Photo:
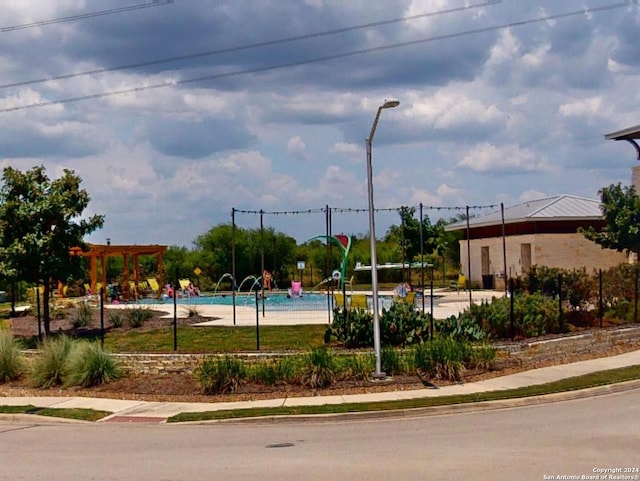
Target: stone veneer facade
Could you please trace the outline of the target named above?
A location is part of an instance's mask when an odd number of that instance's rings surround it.
[[[599,269],[605,269],[628,262],[628,256],[624,253],[609,249],[604,249],[599,245],[587,239],[581,233],[565,234],[531,234],[515,236],[509,236],[505,237],[507,264],[507,277],[517,277],[526,272],[530,266],[535,265],[556,268],[572,269],[585,267],[588,272]],[[503,241],[502,237],[495,237],[470,240],[471,259],[481,259],[483,247],[488,250],[489,260],[488,272],[481,272],[482,266],[480,262],[472,262],[470,280],[476,285],[481,285],[482,276],[489,274],[496,278],[495,286],[496,290],[502,290],[504,285],[499,283],[504,267]],[[522,253],[522,245],[530,245],[531,258],[528,266],[523,262]],[[466,241],[460,241],[460,248],[461,259],[467,259],[467,246]],[[463,270],[468,269],[465,264]]]

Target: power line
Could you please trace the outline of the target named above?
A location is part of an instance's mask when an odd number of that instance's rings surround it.
[[[398,23],[445,14],[459,12],[499,4],[503,0],[491,0],[484,3],[470,5],[387,20],[352,26],[326,31],[249,44],[177,56],[119,66],[102,68],[86,71],[55,76],[0,85],[0,89],[15,87],[66,79],[103,73],[149,66],[178,61],[236,52],[270,46],[278,45],[339,34],[354,31]]]
[[[179,80],[170,81],[118,90],[56,100],[40,102],[19,106],[0,109],[0,113],[10,112],[101,98],[162,88],[173,86],[244,75],[284,69],[332,60],[342,59],[364,54],[389,50],[414,45],[496,31],[508,28],[561,19],[580,15],[593,14],[605,11],[626,7],[630,2],[626,1],[599,7],[589,8],[526,20],[512,22],[505,24],[480,28],[454,33],[363,49],[282,64],[254,68]]]
[[[102,16],[125,12],[147,8],[166,5],[173,3],[174,0],[155,0],[148,3],[135,5],[88,13],[40,21],[24,24],[5,27],[0,27],[0,32],[7,32],[59,23],[67,22]]]

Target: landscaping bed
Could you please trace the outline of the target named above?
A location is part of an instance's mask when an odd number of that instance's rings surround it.
[[[279,385],[267,385],[255,382],[242,382],[233,394],[205,395],[195,376],[191,372],[155,374],[134,373],[115,381],[89,388],[72,387],[68,388],[55,387],[48,389],[35,389],[30,387],[27,377],[0,385],[0,396],[82,396],[155,401],[200,402],[234,401],[305,396],[355,394],[385,391],[423,389],[446,384],[447,381],[424,382],[417,376],[405,375],[395,376],[383,382],[364,380],[345,380],[337,379],[328,387],[314,389],[295,384]],[[471,382],[540,367],[618,354],[640,348],[639,343],[615,346],[595,353],[586,353],[569,358],[565,356],[539,362],[498,362],[495,368],[487,371],[479,370],[468,370],[463,372],[463,382]],[[96,338],[100,331],[100,318],[96,310],[88,325],[76,329],[73,325],[76,313],[69,308],[64,316],[51,321],[51,332],[64,332],[70,336]],[[126,324],[115,328],[105,321],[105,327],[108,333],[137,331],[142,332],[158,329],[170,330],[174,319],[162,317],[164,313],[153,310],[153,315],[139,327],[133,328]],[[37,318],[28,313],[8,320],[9,327],[15,336],[33,340],[38,334]],[[177,320],[182,327],[208,319],[196,315]]]

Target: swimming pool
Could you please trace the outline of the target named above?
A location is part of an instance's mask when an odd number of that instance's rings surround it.
[[[286,292],[281,293],[267,293],[264,302],[265,310],[272,311],[293,311],[297,310],[310,311],[320,311],[327,310],[328,306],[328,298],[326,293],[306,293],[301,297],[288,298]],[[219,295],[215,296],[207,295],[203,295],[198,297],[184,298],[177,298],[177,305],[222,305],[229,306],[233,305],[233,297],[230,295]],[[255,293],[238,293],[236,296],[236,305],[254,307],[256,300]],[[147,304],[172,304],[174,299],[160,300],[154,299],[146,300],[140,302]],[[262,299],[258,299],[259,308],[262,309]]]
[[[302,297],[288,297],[286,292],[279,293],[267,292],[264,301],[264,305],[265,311],[275,312],[296,311],[326,311],[329,307],[329,302],[332,302],[331,307],[334,304],[331,298],[325,293],[304,293]],[[182,298],[177,298],[177,304],[182,306],[195,305],[220,305],[229,306],[233,305],[233,297],[227,294],[214,296],[210,295],[203,295],[198,297]],[[236,305],[239,306],[255,307],[255,292],[253,293],[238,293],[236,296]],[[151,304],[172,304],[174,299],[161,300],[153,299],[146,299],[140,303]],[[393,300],[393,296],[379,296],[380,307],[388,307]],[[259,308],[262,309],[262,300],[258,299]]]

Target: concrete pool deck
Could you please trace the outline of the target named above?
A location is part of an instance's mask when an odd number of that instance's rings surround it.
[[[257,321],[261,325],[289,325],[312,324],[330,324],[330,317],[327,310],[312,311],[308,310],[291,310],[273,311],[265,310],[264,315],[260,306],[258,312],[258,319],[256,319],[256,310],[254,304],[246,305],[241,302],[236,305],[236,316],[235,326],[255,326]],[[194,326],[234,326],[233,305],[203,304],[177,304],[176,314],[179,319],[189,317],[189,311],[195,309],[201,317],[217,318],[212,320],[196,324]],[[433,311],[435,319],[443,319],[460,313],[469,308],[469,291],[452,291],[445,289],[436,289],[434,293]],[[471,292],[473,304],[478,304],[493,297],[503,297],[505,292],[492,290],[475,290]],[[145,304],[141,302],[134,306],[162,311],[166,313],[164,317],[174,317],[174,307],[172,302],[156,304]],[[132,304],[104,305],[109,309],[121,309],[131,308]],[[425,312],[430,312],[430,300],[428,295],[425,299]],[[379,296],[394,296],[392,291],[380,291]],[[371,291],[357,291],[358,294],[366,294],[371,295]],[[417,300],[416,307],[421,308],[421,301]]]

